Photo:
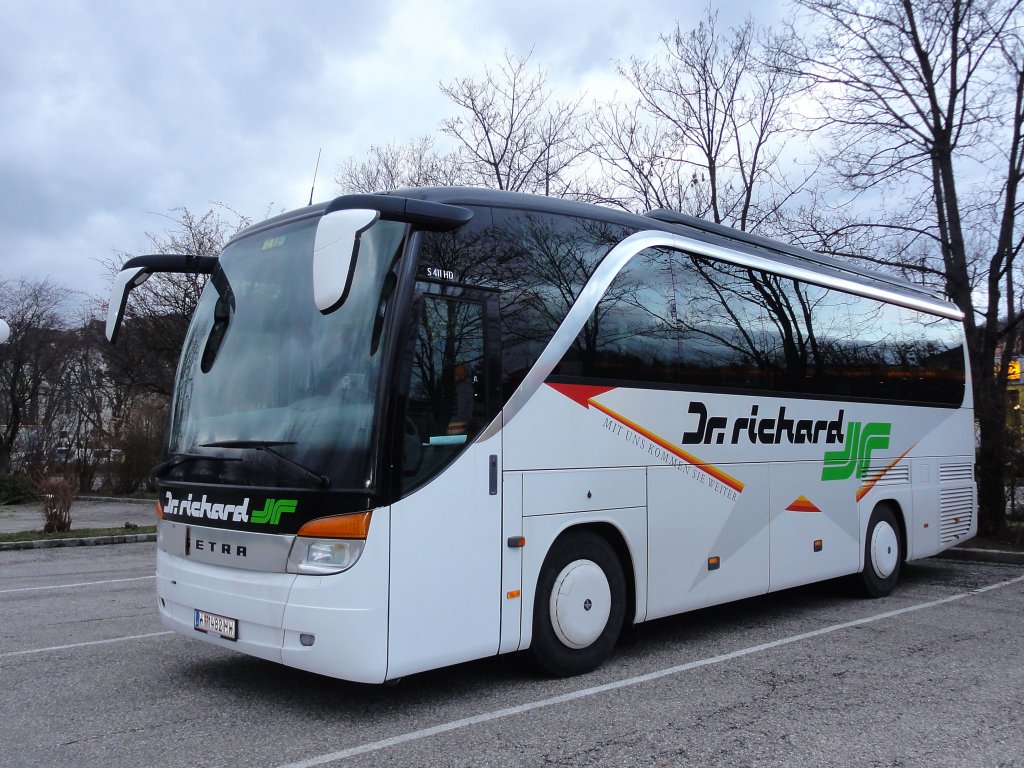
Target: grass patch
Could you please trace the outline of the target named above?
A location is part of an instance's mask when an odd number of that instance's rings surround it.
[[[13,542],[43,540],[51,540],[73,538],[86,538],[124,535],[147,534],[156,532],[156,525],[150,526],[140,526],[133,528],[120,527],[112,528],[86,528],[53,533],[45,533],[41,531],[25,531],[13,533],[0,533],[0,542]]]

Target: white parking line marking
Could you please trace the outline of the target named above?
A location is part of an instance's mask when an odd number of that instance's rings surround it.
[[[76,587],[106,584],[136,581],[154,579],[156,575],[137,577],[105,580],[89,582],[83,582],[59,585],[21,588],[9,589],[0,590],[0,594],[18,593],[23,592],[46,590],[62,589]]]
[[[173,634],[172,630],[159,632],[128,636],[56,646],[3,653],[0,653],[0,659],[5,658],[43,653],[62,650],[86,647],[161,636]]]
[[[278,768],[310,768],[355,756],[379,751],[395,746],[487,722],[522,714],[534,710],[586,698],[606,692],[637,685],[688,671],[729,661],[817,637],[961,600],[968,597],[1024,582],[1024,575],[1013,579],[944,598],[898,609],[753,646],[717,656],[691,662],[545,699],[530,702],[448,722],[381,740],[363,744],[284,765]]]

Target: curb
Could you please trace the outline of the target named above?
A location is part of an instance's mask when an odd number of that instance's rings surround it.
[[[82,538],[71,538],[44,540],[35,540],[11,542],[0,542],[0,552],[5,551],[87,546],[92,546],[129,543],[155,542],[157,537],[156,533],[146,533],[142,534],[129,534]]]
[[[75,496],[73,501],[81,503],[116,503],[135,504],[153,507],[157,499],[132,498],[124,497],[79,496]]]
[[[933,556],[940,559],[1001,564],[1024,565],[1024,552],[970,548],[952,548]]]

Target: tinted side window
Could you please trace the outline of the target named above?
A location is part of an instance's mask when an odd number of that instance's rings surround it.
[[[958,322],[901,307],[804,284],[794,284],[813,311],[814,346],[810,351],[802,390],[851,397],[956,405],[962,403],[966,381],[962,332]]]
[[[597,220],[512,209],[476,209],[474,218],[468,225],[450,233],[424,233],[420,255],[419,276],[497,289],[500,294],[503,397],[507,399],[522,380],[561,323],[596,267],[612,247],[634,231],[628,228]],[[441,270],[428,274],[428,269]]]
[[[957,405],[962,402],[965,382],[962,336],[957,322],[739,266],[660,249],[652,249],[637,255],[615,280],[576,343],[556,369],[554,375],[691,387],[763,391]]]
[[[560,376],[642,381],[674,384],[681,382],[686,354],[686,334],[681,330],[675,286],[679,277],[679,265],[661,251],[652,249],[639,254],[621,271],[600,301],[583,330],[553,372]]]
[[[555,375],[680,385],[762,389],[765,385],[765,372],[773,347],[773,319],[763,301],[755,300],[756,290],[744,276],[730,273],[728,266],[662,249],[648,249],[635,256],[615,279],[575,343],[555,369]]]

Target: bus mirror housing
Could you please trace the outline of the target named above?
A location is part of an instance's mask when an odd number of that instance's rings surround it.
[[[152,254],[129,259],[123,266],[115,278],[108,307],[105,334],[110,343],[115,343],[122,321],[130,292],[144,282],[154,273],[192,273],[211,274],[216,264],[218,258],[179,254]]]
[[[314,245],[313,272],[314,301],[318,310],[324,314],[331,313],[343,304],[350,290],[360,244],[360,236],[379,219],[402,222],[417,228],[432,231],[451,231],[472,220],[473,212],[464,207],[386,194],[355,194],[341,196],[328,203],[317,228]]]
[[[8,323],[4,320],[0,318],[0,344],[6,343],[10,336],[10,327]]]
[[[316,308],[323,314],[327,314],[339,308],[345,301],[350,290],[359,250],[361,234],[371,227],[381,215],[375,210],[355,208],[329,212],[321,218],[316,229],[313,253],[313,291]]]
[[[129,293],[135,287],[142,284],[152,274],[143,267],[124,268],[116,275],[108,308],[105,332],[107,338],[110,343],[114,343],[118,334],[126,306]]]

